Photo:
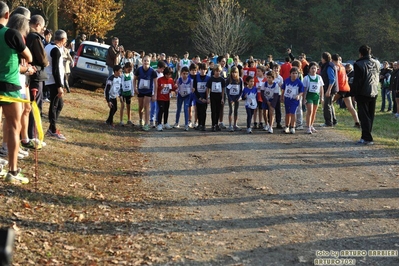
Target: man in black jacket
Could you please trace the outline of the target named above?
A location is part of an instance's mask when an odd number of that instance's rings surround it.
[[[29,24],[31,32],[28,35],[26,41],[26,45],[32,53],[33,60],[31,64],[36,68],[36,72],[28,78],[30,78],[29,84],[31,101],[35,100],[34,99],[32,91],[33,89],[37,89],[36,97],[36,101],[40,111],[42,114],[43,82],[47,79],[47,75],[44,69],[49,63],[44,48],[43,42],[44,38],[42,35],[45,24],[45,21],[43,17],[39,15],[35,15],[31,17]],[[29,139],[33,139],[35,135],[34,130],[34,120],[32,110],[29,118],[28,133]]]
[[[356,143],[360,144],[364,144],[368,145],[373,144],[373,138],[371,134],[373,124],[376,102],[378,92],[380,63],[371,56],[371,48],[366,45],[362,45],[359,49],[359,58],[354,65],[354,79],[351,93],[355,96],[358,108],[358,114],[362,130],[361,139]]]

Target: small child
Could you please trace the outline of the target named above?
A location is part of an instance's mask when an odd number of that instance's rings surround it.
[[[173,129],[168,123],[168,119],[170,102],[170,93],[172,90],[175,91],[177,87],[174,83],[172,78],[173,69],[169,67],[166,67],[163,72],[163,77],[158,78],[157,98],[158,108],[159,108],[158,113],[157,122],[158,120],[158,125],[156,129],[159,131],[163,131],[163,128],[168,129]],[[162,124],[162,115],[164,119],[164,124]]]
[[[198,126],[195,128],[202,131],[205,131],[206,113],[208,102],[208,95],[206,87],[207,83],[210,78],[210,77],[206,75],[207,71],[207,67],[205,63],[201,63],[197,66],[199,66],[199,72],[196,77],[194,81],[194,85],[193,85],[195,92],[197,104]]]
[[[242,99],[246,101],[245,104],[247,116],[247,133],[252,133],[251,124],[252,119],[254,112],[254,111],[257,107],[257,93],[258,89],[254,86],[254,78],[251,76],[247,76],[245,82],[246,80],[246,86],[243,91],[242,95]]]
[[[279,129],[283,129],[282,125],[281,124],[281,119],[282,115],[281,112],[281,105],[280,96],[281,92],[280,89],[284,81],[280,74],[280,65],[278,64],[273,64],[273,70],[275,78],[274,81],[275,82],[278,84],[279,88],[279,97],[276,104],[275,111],[276,128]]]
[[[176,84],[178,88],[177,105],[176,118],[176,122],[174,126],[174,128],[179,128],[179,122],[182,105],[183,103],[184,105],[185,127],[184,131],[188,131],[189,127],[189,105],[193,88],[193,81],[189,75],[189,68],[185,66],[181,69],[180,77],[177,81]]]
[[[238,110],[239,104],[239,100],[242,93],[243,87],[243,82],[239,75],[239,71],[237,67],[233,66],[231,69],[231,71],[228,81],[227,79],[227,84],[226,89],[229,106],[229,131],[232,132],[241,130],[237,125]],[[232,125],[232,121],[233,107],[234,109],[234,125]]]
[[[105,98],[110,109],[108,118],[105,123],[111,127],[114,127],[113,122],[113,117],[117,110],[117,98],[121,89],[121,80],[120,76],[122,75],[122,69],[120,65],[114,65],[113,70],[114,74],[110,76],[107,80],[106,85],[104,92]]]
[[[196,97],[194,93],[193,93],[189,95],[191,96],[189,107],[189,127],[192,128],[196,127],[196,124],[198,120],[196,102]],[[194,83],[198,72],[198,67],[196,64],[192,63],[189,68],[190,73],[190,77],[193,81]],[[193,117],[193,112],[194,114],[194,120]],[[194,113],[193,111],[194,109]]]
[[[263,97],[263,104],[267,104],[268,108],[268,113],[269,119],[268,117],[269,124],[266,125],[267,131],[271,134],[273,133],[274,113],[276,106],[278,101],[280,101],[280,94],[279,96],[280,89],[279,85],[274,81],[275,79],[275,74],[272,70],[266,73],[267,81],[265,85],[264,91],[262,95]]]
[[[131,99],[134,94],[133,85],[133,76],[132,71],[133,67],[131,63],[132,62],[126,62],[123,68],[123,73],[121,79],[122,87],[121,85],[120,100],[121,104],[120,115],[120,125],[123,126],[123,121],[124,103],[126,102],[127,119],[127,124],[129,125],[133,125],[132,121],[131,120]]]
[[[304,88],[304,99],[306,99],[307,110],[306,117],[306,123],[308,128],[306,133],[311,134],[317,132],[317,131],[313,126],[315,119],[318,107],[321,98],[322,103],[324,100],[324,88],[323,90],[324,83],[321,76],[317,74],[318,66],[317,62],[311,62],[309,65],[309,74],[305,77],[303,81]]]
[[[255,128],[263,129],[267,131],[268,129],[267,127],[266,129],[267,119],[267,105],[265,102],[263,105],[262,93],[264,93],[264,85],[267,81],[267,80],[264,75],[265,71],[265,70],[264,66],[259,65],[256,69],[256,76],[254,79],[255,86],[257,87],[258,91],[257,98],[257,102],[258,108],[254,110],[254,128],[257,129]],[[262,120],[262,116],[265,122],[265,126],[263,126]],[[257,115],[259,118],[259,126],[257,123]]]
[[[221,131],[219,124],[219,120],[221,107],[224,102],[223,96],[225,93],[225,79],[221,76],[222,68],[220,64],[216,64],[213,70],[213,76],[208,80],[207,85],[208,95],[210,95],[211,110],[212,126],[212,132]]]
[[[281,101],[284,101],[286,115],[285,120],[286,126],[284,132],[287,134],[292,133],[290,134],[295,134],[296,113],[296,109],[298,108],[300,102],[300,98],[302,97],[304,89],[303,84],[298,77],[299,77],[299,72],[296,67],[292,67],[290,71],[290,77],[285,80],[282,86],[282,90]]]

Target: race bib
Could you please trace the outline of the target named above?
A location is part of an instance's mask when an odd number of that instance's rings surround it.
[[[311,82],[309,88],[309,92],[315,93],[319,93],[319,88],[317,83],[315,83]]]
[[[273,98],[274,90],[273,88],[266,87],[264,91],[264,95],[266,99],[271,99]]]
[[[140,80],[139,85],[139,89],[149,89],[150,87],[150,82],[149,80],[141,79]]]
[[[298,88],[297,86],[287,85],[284,93],[284,97],[288,98],[292,98],[292,99],[296,97],[298,93]]]
[[[171,84],[163,84],[162,87],[163,85],[161,92],[161,94],[169,94],[169,92],[172,88]]]
[[[181,84],[179,90],[180,95],[184,97],[191,93],[191,84]]]
[[[222,86],[221,82],[212,82],[211,92],[216,93],[221,93],[222,91]]]
[[[240,91],[240,85],[234,84],[236,85],[230,84],[229,87],[230,85],[229,93],[230,91],[230,95],[236,96],[239,95]]]
[[[248,71],[248,76],[255,77],[255,73],[257,72],[253,71]]]
[[[206,82],[198,82],[197,85],[197,91],[200,93],[205,93],[206,91]]]

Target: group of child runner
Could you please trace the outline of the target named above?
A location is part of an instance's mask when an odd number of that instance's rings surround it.
[[[207,108],[210,103],[211,111],[211,130],[215,132],[225,128],[223,122],[223,108],[227,100],[229,108],[228,116],[229,120],[228,130],[232,132],[241,130],[237,124],[238,110],[240,100],[244,100],[247,117],[246,124],[246,133],[252,133],[251,122],[259,111],[259,127],[272,134],[276,107],[280,110],[280,102],[285,104],[285,128],[282,128],[278,120],[276,125],[288,134],[295,134],[297,109],[302,108],[301,99],[305,99],[307,110],[306,119],[307,129],[306,133],[311,134],[316,132],[314,125],[318,105],[323,99],[323,80],[317,73],[319,66],[316,62],[309,63],[309,73],[302,80],[300,68],[291,67],[289,78],[283,80],[279,73],[281,67],[277,64],[273,64],[271,69],[266,72],[266,67],[261,65],[254,68],[253,62],[249,62],[249,67],[244,68],[234,65],[229,68],[221,64],[215,64],[211,70],[207,64],[203,63],[183,65],[180,69],[180,75],[175,81],[172,77],[173,69],[167,66],[163,61],[159,61],[156,69],[150,67],[150,58],[146,55],[142,60],[142,65],[133,72],[133,66],[128,62],[122,67],[116,64],[113,69],[114,73],[108,78],[104,93],[110,111],[106,124],[114,128],[113,118],[117,110],[117,99],[120,98],[121,105],[120,116],[120,124],[123,125],[123,115],[125,104],[127,108],[128,124],[132,125],[130,109],[132,97],[136,94],[138,98],[140,126],[144,131],[149,131],[152,125],[159,131],[166,129],[179,128],[180,113],[183,105],[184,115],[184,130],[188,131],[191,126],[200,131],[205,131]],[[177,96],[177,103],[176,120],[173,127],[168,123],[171,92],[175,92]],[[150,125],[150,108],[153,108],[151,102],[156,103],[156,124]],[[191,123],[191,107],[195,110],[194,120],[197,124]],[[256,121],[253,126],[258,128]],[[265,124],[261,123],[263,117]]]

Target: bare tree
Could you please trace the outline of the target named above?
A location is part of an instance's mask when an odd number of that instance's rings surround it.
[[[193,32],[193,43],[197,51],[204,54],[211,52],[218,54],[223,54],[227,52],[234,54],[240,54],[246,51],[249,45],[249,39],[247,38],[248,28],[245,13],[241,8],[237,0],[207,0],[203,1],[199,1],[198,15],[199,19],[196,27]]]

